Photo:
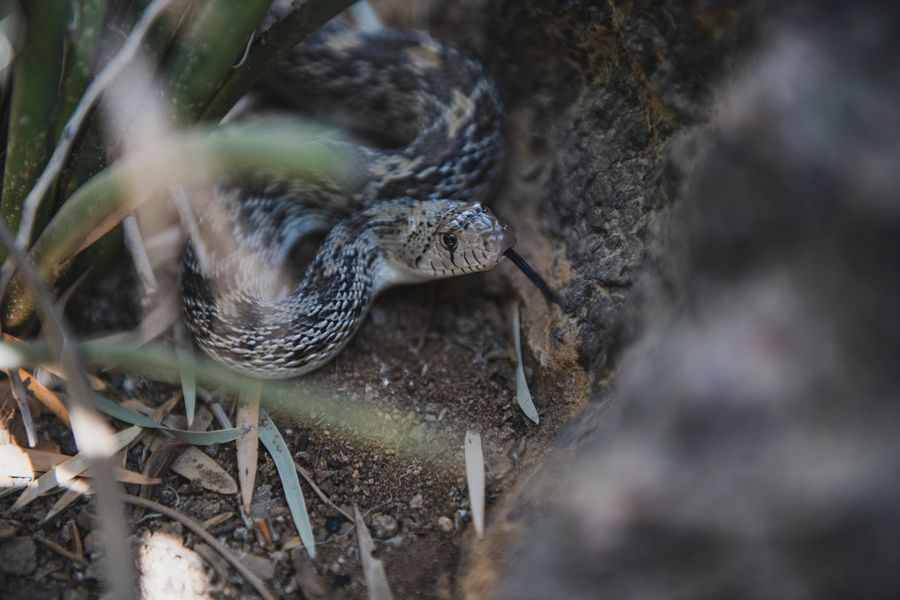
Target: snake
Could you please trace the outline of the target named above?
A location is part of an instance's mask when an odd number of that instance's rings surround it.
[[[265,76],[263,88],[285,101],[291,110],[310,116],[323,116],[358,133],[357,141],[333,141],[335,152],[352,165],[352,176],[342,181],[301,182],[275,176],[218,183],[206,208],[195,216],[197,233],[186,246],[182,259],[181,282],[184,318],[197,345],[217,362],[253,377],[284,379],[306,374],[334,359],[361,326],[376,296],[388,288],[486,271],[508,256],[546,292],[549,288],[512,249],[516,235],[484,205],[501,165],[503,108],[498,92],[481,63],[425,33],[387,29],[367,31],[332,23],[294,48]],[[305,270],[298,273],[297,249],[317,235],[325,236]]]

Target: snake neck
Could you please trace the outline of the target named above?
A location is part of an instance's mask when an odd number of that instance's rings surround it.
[[[418,281],[416,277],[395,268],[385,258],[380,242],[389,237],[406,217],[391,209],[405,207],[414,201],[402,200],[380,204],[343,221],[333,228],[323,242],[299,283],[291,280],[290,254],[282,254],[282,263],[272,262],[276,256],[265,250],[265,241],[240,234],[234,238],[243,247],[212,254],[213,270],[205,273],[194,248],[188,246],[183,263],[182,286],[185,317],[196,340],[217,361],[248,374],[278,378],[294,377],[316,369],[342,349],[361,324],[374,298],[383,290],[391,286]],[[271,219],[291,218],[276,211]]]

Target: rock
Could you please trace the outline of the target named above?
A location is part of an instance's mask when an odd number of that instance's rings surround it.
[[[249,554],[239,553],[238,556],[242,563],[246,565],[248,569],[262,579],[267,581],[272,579],[275,574],[275,566],[274,562],[265,557]]]
[[[423,508],[424,504],[424,499],[421,493],[414,495],[409,502],[409,507],[412,509],[419,509]]]
[[[9,575],[22,576],[28,575],[34,571],[37,565],[36,550],[36,544],[31,538],[19,536],[10,538],[0,541],[0,571]]]
[[[453,520],[446,516],[439,517],[437,522],[439,529],[447,533],[453,532],[454,528],[454,524]]]
[[[899,527],[900,479],[884,474],[900,472],[900,379],[898,375],[900,228],[900,75],[898,71],[900,6],[881,2],[795,2],[786,10],[766,10],[762,32],[753,17],[771,3],[622,3],[578,2],[550,5],[524,0],[494,4],[498,71],[515,86],[510,94],[546,122],[550,149],[541,207],[546,221],[564,239],[574,278],[566,293],[580,324],[580,352],[594,379],[593,402],[560,436],[560,446],[506,504],[505,524],[497,509],[486,539],[463,550],[473,568],[461,585],[464,597],[506,599],[682,596],[714,598],[898,598]],[[726,60],[737,67],[716,93],[712,76]],[[750,40],[757,45],[749,61],[732,52]],[[516,527],[519,541],[504,547]],[[605,370],[615,358],[616,373]]]
[[[146,535],[137,543],[138,562],[140,570],[140,589],[142,598],[206,598],[210,585],[206,575],[207,565],[197,552],[188,548],[183,544],[182,539],[171,534],[158,532]]]
[[[94,529],[84,536],[83,541],[84,550],[90,558],[94,558],[102,556],[104,548],[103,547],[102,537],[99,530]]]
[[[372,516],[371,521],[371,527],[374,529],[375,537],[383,539],[393,536],[398,531],[398,522],[394,517],[384,514],[377,514]]]

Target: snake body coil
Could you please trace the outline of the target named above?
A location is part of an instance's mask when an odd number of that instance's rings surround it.
[[[214,200],[198,218],[202,249],[189,244],[183,259],[182,282],[185,317],[196,341],[212,358],[246,373],[273,378],[293,377],[315,369],[334,357],[357,330],[376,295],[387,287],[491,269],[514,243],[513,235],[481,204],[500,162],[500,128],[502,111],[496,92],[479,64],[424,34],[383,30],[370,33],[332,25],[295,49],[275,70],[271,79],[281,95],[307,114],[325,113],[389,145],[382,148],[334,142],[337,152],[351,161],[353,176],[338,187],[272,179],[263,183],[222,184],[215,192]],[[296,246],[311,234],[327,231],[327,236],[301,278],[293,267]]]

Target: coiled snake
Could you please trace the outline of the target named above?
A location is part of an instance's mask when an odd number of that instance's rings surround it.
[[[424,34],[386,30],[368,32],[332,25],[297,47],[274,70],[271,79],[279,91],[306,113],[327,112],[392,145],[386,149],[344,143],[335,147],[353,163],[353,178],[337,187],[275,180],[259,183],[224,184],[216,190],[213,203],[198,218],[203,248],[186,247],[182,269],[183,309],[196,342],[215,360],[248,374],[272,378],[293,377],[314,370],[333,358],[359,328],[375,296],[387,287],[487,270],[511,253],[515,236],[480,202],[486,195],[501,161],[500,131],[502,108],[494,88],[478,63]],[[327,235],[301,278],[293,275],[294,248],[311,234],[327,231]]]

